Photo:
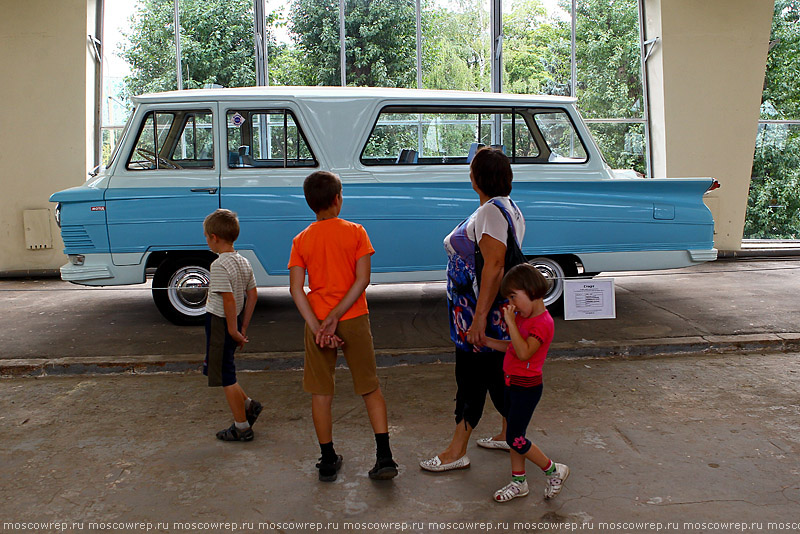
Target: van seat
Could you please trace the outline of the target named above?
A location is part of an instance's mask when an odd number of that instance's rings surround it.
[[[413,164],[418,163],[418,154],[416,150],[410,149],[401,149],[395,164]]]

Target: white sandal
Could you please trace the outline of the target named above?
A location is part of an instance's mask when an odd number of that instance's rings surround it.
[[[517,482],[512,480],[509,484],[494,493],[494,500],[497,502],[507,502],[515,498],[527,496],[529,492],[527,481]]]

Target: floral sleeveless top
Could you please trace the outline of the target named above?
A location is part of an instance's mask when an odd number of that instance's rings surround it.
[[[476,215],[477,211],[460,223],[444,240],[445,249],[448,254],[447,277],[447,296],[450,325],[450,336],[457,349],[468,351],[479,351],[488,352],[493,350],[487,347],[477,349],[467,341],[467,332],[473,321],[479,291],[475,269],[475,252],[476,242],[469,237],[467,230],[468,224]],[[501,311],[501,307],[507,303],[507,299],[496,299],[491,308],[487,318],[486,336],[502,340],[510,339]],[[502,211],[506,212],[505,208],[501,206]],[[517,209],[512,201],[512,206]]]

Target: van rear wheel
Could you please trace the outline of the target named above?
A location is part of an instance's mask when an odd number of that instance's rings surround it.
[[[168,258],[158,267],[153,278],[152,293],[155,304],[162,315],[171,322],[177,325],[198,325],[204,323],[205,306],[210,278],[210,258],[199,255]]]
[[[528,263],[537,268],[551,284],[551,288],[543,299],[545,305],[553,315],[559,315],[563,314],[563,308],[564,282],[565,278],[577,276],[577,265],[567,257],[558,260],[551,257],[536,257],[528,259]]]

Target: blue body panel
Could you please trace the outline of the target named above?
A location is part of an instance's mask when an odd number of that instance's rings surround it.
[[[642,179],[596,182],[515,182],[512,196],[525,214],[527,230],[522,249],[528,255],[546,255],[603,252],[712,249],[713,245],[713,219],[702,201],[702,193],[710,183],[703,180],[680,180],[658,181]],[[372,263],[374,272],[443,270],[447,262],[442,241],[455,226],[478,207],[477,196],[468,183],[428,183],[386,184],[345,184],[342,217],[365,226],[376,250]],[[221,206],[238,212],[242,229],[237,248],[253,250],[270,275],[286,274],[292,238],[315,219],[299,188],[222,188]],[[671,211],[675,214],[671,220],[662,217]]]
[[[220,206],[218,195],[205,192],[192,192],[190,187],[162,187],[158,188],[109,188],[106,193],[108,229],[109,237],[116,264],[118,254],[143,253],[150,251],[166,250],[207,249],[203,231],[203,219]]]
[[[62,223],[61,229],[62,239],[65,245],[64,254],[110,253],[104,198],[105,189],[84,186],[72,188],[55,193],[50,198],[50,202],[60,202]]]

